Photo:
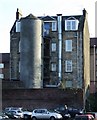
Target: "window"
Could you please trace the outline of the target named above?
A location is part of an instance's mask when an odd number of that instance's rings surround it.
[[[66,60],[65,63],[65,71],[68,72],[72,72],[72,60]]]
[[[20,72],[20,60],[19,62],[19,74]]]
[[[52,43],[52,44],[51,48],[52,52],[56,51],[56,43]]]
[[[19,53],[21,50],[21,41],[19,41]]]
[[[57,64],[53,63],[51,65],[51,71],[56,71],[56,65]]]
[[[4,78],[4,74],[0,74],[0,78],[4,79],[2,78]]]
[[[65,43],[65,51],[69,52],[72,51],[72,40],[66,40]]]
[[[56,22],[52,22],[52,31],[56,31],[57,29],[57,23]]]
[[[69,80],[67,81],[66,82],[66,88],[71,88],[72,86],[72,82],[73,81]]]
[[[97,58],[96,60],[96,66],[97,64]]]
[[[96,49],[96,55],[97,53],[97,47]]]
[[[20,32],[21,25],[20,21],[17,21],[16,24],[16,32]]]
[[[2,63],[0,63],[0,68],[4,68],[4,64]]]
[[[65,30],[78,30],[78,20],[65,20]]]
[[[48,22],[44,22],[44,36],[49,35],[50,25],[50,23]]]

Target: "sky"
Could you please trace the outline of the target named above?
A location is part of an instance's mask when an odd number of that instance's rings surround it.
[[[82,14],[82,10],[85,8],[88,14],[88,23],[89,27],[90,37],[95,37],[95,4],[96,0],[50,0],[52,1],[48,0],[0,0],[0,17],[1,15],[0,24],[0,53],[9,53],[10,51],[10,31],[13,25],[16,18],[16,11],[18,7],[20,9],[23,16],[24,17],[25,17],[31,13],[35,16],[52,15],[61,14],[65,16],[66,15],[80,15]]]

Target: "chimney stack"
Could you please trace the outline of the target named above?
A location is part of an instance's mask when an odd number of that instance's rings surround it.
[[[17,8],[16,16],[16,20],[20,19],[22,15],[19,9]]]

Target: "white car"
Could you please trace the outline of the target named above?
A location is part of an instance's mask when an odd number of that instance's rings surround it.
[[[32,119],[32,112],[26,111],[24,111],[23,114],[23,119]]]
[[[60,114],[55,112],[51,112],[46,109],[35,109],[34,111],[33,109],[32,116],[32,120],[41,119],[48,119],[53,120],[58,119],[62,119],[62,115]]]
[[[6,115],[10,118],[23,118],[23,112],[20,110],[8,110],[10,111],[6,112]]]

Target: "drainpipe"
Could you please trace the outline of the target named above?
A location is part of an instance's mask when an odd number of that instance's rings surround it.
[[[58,46],[59,44],[58,51],[58,85],[60,85],[62,78],[62,14],[57,14],[58,30]]]

